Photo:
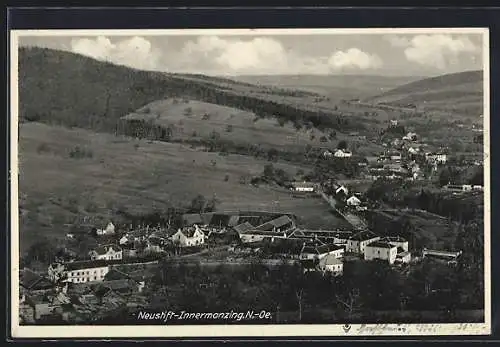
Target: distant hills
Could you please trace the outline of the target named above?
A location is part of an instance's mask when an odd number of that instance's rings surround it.
[[[326,95],[332,97],[337,96],[343,98],[362,98],[372,96],[384,91],[387,91],[410,82],[419,80],[423,77],[413,76],[401,76],[394,77],[390,76],[368,75],[303,75],[294,75],[232,76],[231,79],[241,82],[267,86],[273,86],[288,89],[296,89]]]
[[[456,113],[467,116],[478,116],[483,113],[483,71],[467,71],[463,72],[443,75],[437,77],[427,78],[400,86],[376,96],[365,99],[365,102],[398,106],[414,105],[421,109],[426,110]]]

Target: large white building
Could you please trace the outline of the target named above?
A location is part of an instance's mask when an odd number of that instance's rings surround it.
[[[343,274],[343,260],[333,255],[327,255],[319,260],[319,269],[324,272],[329,272],[333,274],[335,276],[339,276]]]
[[[363,254],[366,246],[371,243],[379,240],[381,238],[370,231],[362,231],[352,236],[348,239],[346,247],[346,251],[352,253]]]
[[[63,264],[59,263],[52,264],[49,266],[48,273],[50,279],[54,281],[62,280],[66,282],[77,283],[81,283],[99,281],[103,281],[105,275],[109,272],[110,268],[109,263],[104,260],[98,260],[94,261],[77,261]]]
[[[367,260],[376,260],[374,259],[387,260],[391,265],[395,262],[398,252],[398,248],[394,245],[387,242],[376,241],[366,245],[364,252],[364,259]]]

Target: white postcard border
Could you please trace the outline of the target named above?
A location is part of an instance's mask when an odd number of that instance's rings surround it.
[[[95,326],[21,326],[19,320],[19,282],[17,276],[11,276],[11,333],[13,338],[149,338],[190,337],[194,338],[213,337],[337,337],[378,336],[434,336],[487,335],[491,334],[491,298],[490,217],[491,213],[490,198],[490,141],[489,137],[490,125],[490,71],[489,28],[370,28],[343,29],[187,29],[147,30],[10,30],[10,100],[11,104],[10,127],[11,229],[10,235],[11,257],[11,275],[19,272],[18,140],[18,50],[19,36],[126,36],[137,35],[144,36],[177,35],[190,36],[203,35],[234,36],[247,35],[322,35],[419,34],[483,34],[483,54],[484,136],[484,195],[485,215],[484,224],[485,230],[484,239],[485,323],[426,324],[353,324],[347,328],[340,324],[280,325],[173,325]]]

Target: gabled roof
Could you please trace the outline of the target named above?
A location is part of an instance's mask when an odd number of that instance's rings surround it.
[[[181,229],[180,232],[185,236],[189,238],[193,237],[197,231],[198,229],[194,227],[189,227],[187,228]]]
[[[319,254],[323,254],[338,250],[343,249],[344,247],[332,244],[327,244],[316,247]]]
[[[67,271],[71,271],[85,269],[89,269],[108,266],[112,262],[102,259],[98,260],[93,260],[77,261],[64,264],[65,268]]]
[[[333,255],[328,255],[321,259],[320,260],[320,264],[325,265],[336,265],[343,264],[342,260],[341,260],[337,258]]]
[[[46,278],[39,275],[28,269],[24,269],[19,272],[19,276],[20,284],[23,288],[30,290],[45,289],[53,287],[52,282]]]
[[[350,237],[349,240],[360,241],[364,241],[376,238],[377,237],[379,237],[376,234],[370,231],[361,231]]]
[[[249,231],[253,229],[254,229],[254,225],[253,227],[249,222],[244,222],[244,223],[234,226],[234,230],[239,233],[244,233]]]
[[[261,225],[256,228],[257,230],[266,231],[270,231],[274,229],[272,228],[279,228],[288,224],[293,223],[293,221],[288,215],[284,215]]]
[[[384,248],[388,249],[392,248],[396,248],[396,246],[394,246],[387,242],[383,242],[377,241],[372,243],[371,243],[366,246],[366,247],[377,248]]]
[[[119,252],[123,250],[117,245],[111,244],[107,244],[109,245],[102,245],[97,247],[94,251],[99,255],[103,255],[109,252],[107,251],[110,249],[111,249],[115,252]]]

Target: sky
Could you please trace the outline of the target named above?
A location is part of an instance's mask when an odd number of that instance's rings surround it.
[[[270,35],[257,33],[250,35],[155,35],[105,36],[101,35],[85,36],[23,36],[18,39],[21,46],[37,46],[69,51],[97,59],[144,70],[183,73],[194,73],[225,76],[248,75],[289,75],[312,74],[324,75],[339,74],[369,74],[395,76],[433,76],[461,71],[482,69],[482,35],[440,32],[420,34],[326,34]]]

